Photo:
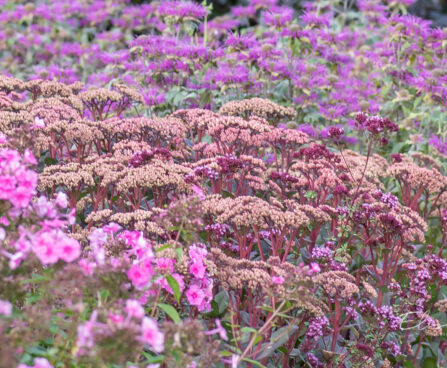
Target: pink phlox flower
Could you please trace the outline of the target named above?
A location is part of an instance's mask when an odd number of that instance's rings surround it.
[[[66,225],[66,221],[61,219],[59,219],[55,218],[57,219],[45,220],[40,222],[40,226],[41,225],[43,230],[60,229],[61,229]]]
[[[138,300],[132,299],[130,299],[126,301],[126,313],[130,316],[139,319],[145,316],[145,311],[144,309]]]
[[[280,276],[272,276],[272,282],[275,284],[279,285],[283,284],[284,280],[284,278]]]
[[[27,164],[32,165],[36,165],[38,162],[33,153],[28,149],[26,149],[23,156],[24,158],[24,162]]]
[[[108,239],[108,235],[107,234],[103,229],[99,228],[100,229],[95,229],[88,237],[91,244],[94,245],[101,246],[106,243]]]
[[[203,191],[199,186],[195,185],[194,184],[191,188],[196,196],[203,200],[203,199],[207,198],[206,197]]]
[[[142,321],[141,332],[142,330],[142,336],[141,336],[143,343],[147,343],[155,352],[159,353],[164,350],[164,335],[159,329],[156,321],[148,317],[144,317]]]
[[[97,266],[98,265],[94,262],[90,262],[83,258],[84,259],[79,260],[78,264],[81,268],[84,273],[84,274],[89,276],[93,275],[94,270]]]
[[[53,367],[46,358],[35,358],[34,360],[34,364],[33,366],[29,366],[25,364],[20,364],[16,367],[19,368],[53,368]]]
[[[139,240],[140,234],[138,231],[132,231],[126,230],[119,234],[119,239],[122,240],[128,245],[132,247],[134,247],[137,243],[138,238]]]
[[[7,138],[5,134],[1,133],[0,134],[0,144],[5,144],[7,142]]]
[[[203,290],[197,285],[196,284],[192,284],[185,293],[188,301],[191,305],[197,306],[201,305],[205,298],[205,294]]]
[[[42,218],[47,216],[50,217],[55,217],[49,214],[54,215],[54,212],[55,213],[53,204],[44,196],[40,196],[34,204],[34,208],[36,212],[37,215]]]
[[[2,227],[0,227],[0,242],[3,242],[6,237],[6,232],[4,228]]]
[[[19,187],[24,188],[30,192],[31,197],[35,194],[35,190],[37,186],[38,182],[38,174],[35,172],[31,170],[20,170],[20,169],[15,172],[16,179],[17,177]]]
[[[58,193],[55,200],[56,205],[61,208],[64,209],[68,207],[68,197],[66,193],[62,192],[58,192]]]
[[[174,260],[170,258],[161,257],[161,258],[156,259],[156,263],[157,267],[161,273],[165,274],[168,273],[170,274],[174,272]]]
[[[9,226],[10,224],[10,222],[6,216],[1,216],[0,219],[0,224],[5,226]]]
[[[6,255],[4,252],[3,254],[7,256],[10,260],[9,260],[8,264],[11,270],[15,270],[25,258],[25,253],[21,252],[17,252],[17,253],[10,255],[11,254]]]
[[[94,337],[93,330],[95,326],[98,314],[97,310],[93,311],[89,321],[78,326],[77,331],[77,342],[76,344],[78,348],[86,347],[87,348],[94,348]]]
[[[8,317],[12,315],[12,305],[9,301],[3,300],[0,299],[0,315],[2,315]]]
[[[206,268],[201,260],[200,261],[196,261],[191,264],[189,268],[190,273],[195,277],[199,279],[201,279],[205,276]]]
[[[58,248],[59,258],[66,262],[71,262],[78,258],[81,254],[81,247],[78,241],[65,235],[66,236],[63,236],[59,243]]]
[[[48,264],[53,264],[57,262],[59,258],[59,255],[57,250],[58,236],[57,231],[53,231],[49,232],[41,232],[36,234],[32,239],[32,249],[38,258],[41,263],[45,265]]]
[[[112,234],[117,232],[123,228],[120,225],[113,222],[112,222],[107,225],[103,226],[103,230],[108,234]]]
[[[123,316],[120,314],[110,313],[108,316],[109,322],[110,320],[113,324],[118,326],[123,324],[125,320]]]
[[[30,234],[29,234],[27,230],[21,226],[19,226],[19,231],[20,235],[18,239],[14,242],[14,246],[16,250],[26,253],[31,249],[32,245],[32,244],[29,239]]]
[[[133,285],[138,289],[141,289],[147,286],[151,280],[153,274],[153,270],[151,266],[149,269],[148,265],[134,264],[129,270],[127,273],[128,278],[132,281]]]
[[[198,260],[202,261],[206,256],[208,252],[207,251],[204,245],[197,243],[190,246],[188,252],[190,257],[192,261],[198,261]]]
[[[41,129],[45,127],[45,123],[44,120],[37,116],[36,116],[34,120],[34,126],[33,124],[32,128],[37,128]]]
[[[16,209],[17,208],[26,208],[29,204],[34,194],[24,187],[19,187],[11,194],[10,201]]]
[[[43,358],[35,358],[34,361],[34,368],[53,368],[53,366],[51,365],[47,359]]]
[[[310,276],[314,274],[315,273],[319,273],[321,270],[320,266],[316,263],[311,263],[309,268],[308,275]]]
[[[76,222],[76,208],[72,208],[70,211],[67,220],[68,218],[68,222],[70,225],[74,225]]]

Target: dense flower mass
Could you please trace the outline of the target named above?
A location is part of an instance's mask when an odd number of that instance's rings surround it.
[[[447,187],[445,126],[447,93],[446,32],[406,12],[412,1],[356,1],[320,0],[291,6],[276,0],[251,0],[233,5],[227,14],[215,15],[211,4],[188,1],[18,1],[0,0],[0,179],[0,367],[37,368],[65,367],[192,368],[308,367],[335,368],[446,366],[447,284]]]

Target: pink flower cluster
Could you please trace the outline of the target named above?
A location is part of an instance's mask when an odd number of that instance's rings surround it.
[[[37,173],[29,169],[27,165],[33,165],[38,162],[30,151],[26,150],[22,158],[16,150],[2,149],[0,153],[0,200],[8,201],[10,208],[7,214],[0,214],[0,243],[6,239],[6,231],[4,227],[15,227],[19,230],[17,239],[10,241],[14,248],[14,253],[1,248],[0,253],[9,259],[9,265],[11,269],[17,268],[31,250],[43,265],[53,264],[60,260],[67,262],[72,262],[81,255],[81,247],[77,241],[65,234],[64,229],[66,225],[74,223],[74,212],[64,216],[60,211],[66,209],[68,204],[67,196],[60,192],[53,203],[43,196],[33,202],[32,198],[36,195],[36,190],[38,177]],[[30,226],[26,227],[21,224],[21,219],[37,218],[37,226]]]
[[[29,366],[25,364],[19,364],[17,368],[53,368],[53,366],[49,363],[47,359],[43,358],[35,358],[34,360],[34,364],[33,366]]]
[[[213,296],[212,292],[213,286],[213,280],[208,275],[204,260],[207,254],[207,250],[202,246],[198,244],[193,244],[189,249],[190,262],[189,266],[189,270],[193,278],[192,282],[185,294],[189,303],[197,307],[199,311],[208,310],[212,309],[210,304]]]
[[[23,159],[17,151],[8,149],[0,149],[0,200],[6,200],[12,205],[14,213],[18,215],[19,211],[27,207],[30,203],[32,198],[36,193],[36,189],[38,178],[37,173],[27,168],[27,165],[33,165],[37,163],[37,161],[32,153],[28,150],[26,150]]]

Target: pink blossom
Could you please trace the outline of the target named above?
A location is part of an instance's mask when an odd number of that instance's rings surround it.
[[[15,177],[11,175],[1,175],[0,178],[0,199],[9,199],[10,194],[15,190],[17,183],[17,181]]]
[[[203,200],[206,197],[203,191],[199,186],[195,185],[193,185],[191,189],[192,189],[195,195],[199,197],[199,198]]]
[[[153,274],[153,270],[143,266],[139,264],[134,264],[129,270],[127,274],[127,275],[132,282],[135,287],[140,289],[143,288],[148,285],[151,279]]]
[[[34,123],[33,128],[43,128],[45,127],[45,123],[43,119],[42,119],[37,116],[36,116],[34,120]]]
[[[29,366],[25,364],[19,364],[17,368],[53,368],[53,367],[46,358],[35,358],[34,360],[34,364],[33,366]]]
[[[110,234],[115,233],[122,229],[122,227],[120,225],[113,222],[112,222],[105,226],[103,226],[103,230],[107,233]]]
[[[81,259],[78,263],[85,275],[93,275],[94,270],[96,267],[97,266],[95,262],[89,262],[85,259]]]
[[[36,202],[34,204],[34,208],[36,212],[39,217],[43,217],[47,216],[50,217],[54,217],[55,213],[54,207],[52,203],[44,196],[40,196]]]
[[[321,270],[320,266],[316,263],[311,263],[310,265],[309,274],[311,275],[315,273],[319,273]]]
[[[28,233],[23,227],[19,227],[20,236],[19,237],[14,243],[14,245],[15,249],[24,253],[26,253],[31,249],[32,245],[30,241],[27,238]]]
[[[189,288],[185,293],[188,300],[188,301],[191,305],[200,306],[204,300],[205,296],[204,292],[198,285],[194,284],[189,287]]]
[[[118,325],[122,324],[124,321],[124,317],[120,314],[109,313],[108,318],[113,324]]]
[[[141,234],[139,232],[135,231],[131,231],[125,230],[119,235],[119,239],[122,240],[124,240],[126,244],[132,246],[132,247],[136,245],[139,238]]]
[[[162,258],[158,258],[156,261],[157,266],[161,273],[173,273],[174,271],[174,260],[170,258],[166,258],[160,257]]]
[[[59,258],[66,262],[71,262],[78,258],[81,254],[81,248],[79,242],[67,236],[64,236],[64,238],[59,246]]]
[[[80,324],[77,329],[77,341],[76,345],[79,347],[83,347],[92,348],[94,345],[94,338],[93,329],[96,323],[98,313],[95,309],[95,311],[93,311],[89,321],[83,324]]]
[[[31,165],[36,165],[38,163],[37,160],[32,152],[28,149],[26,149],[24,153],[24,162]]]
[[[15,173],[18,180],[19,185],[24,188],[30,192],[30,196],[33,196],[38,182],[38,174],[35,172],[31,170],[21,170]]]
[[[17,252],[9,257],[10,259],[8,263],[9,266],[11,270],[15,270],[20,264],[23,259],[25,258],[25,254],[22,252]]]
[[[47,359],[43,358],[35,358],[34,361],[34,368],[53,368],[53,366],[49,363]]]
[[[6,316],[8,317],[12,315],[12,305],[9,301],[3,300],[0,299],[0,315]]]
[[[4,228],[0,227],[0,242],[3,242],[6,237],[6,230],[5,232]]]
[[[59,253],[57,250],[57,238],[55,232],[41,232],[34,236],[32,240],[32,247],[33,251],[36,255],[42,264],[53,264],[57,262],[59,258]]]
[[[158,353],[162,352],[164,349],[164,336],[162,332],[158,328],[156,321],[148,317],[144,317],[142,321],[142,339],[143,343],[149,344],[154,351]]]
[[[95,229],[89,236],[89,240],[92,245],[96,245],[100,246],[106,243],[108,239],[107,233],[102,229],[100,227],[99,229]]]
[[[0,224],[5,226],[9,226],[10,222],[6,216],[2,216],[1,218],[0,216]]]
[[[2,133],[0,133],[0,144],[5,144],[7,141],[6,135]]]
[[[24,208],[28,206],[33,195],[29,190],[23,187],[19,187],[18,189],[13,192],[10,198],[11,203],[17,208]]]
[[[139,302],[139,301],[132,299],[126,301],[126,312],[129,316],[134,317],[139,319],[140,318],[144,317],[145,313],[144,309]]]
[[[69,213],[68,219],[68,223],[71,225],[74,225],[76,222],[76,208],[72,208]]]
[[[272,276],[272,282],[275,284],[279,285],[283,284],[284,280],[284,278],[280,276]]]
[[[68,199],[67,195],[63,192],[59,192],[56,197],[55,201],[56,205],[63,209],[67,208],[68,204]]]
[[[202,279],[205,275],[206,269],[202,262],[203,261],[196,261],[191,264],[189,270],[191,274],[195,277],[199,279]]]

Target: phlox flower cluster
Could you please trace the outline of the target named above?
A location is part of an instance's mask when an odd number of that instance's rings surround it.
[[[67,197],[65,193],[59,192],[56,197],[55,201],[50,201],[44,196],[40,196],[35,201],[31,200],[37,193],[37,173],[29,168],[29,165],[34,165],[38,162],[30,151],[25,151],[23,157],[16,151],[3,148],[0,152],[0,181],[3,185],[0,190],[1,194],[0,199],[9,205],[9,212],[1,215],[0,222],[0,242],[5,240],[6,230],[17,226],[18,232],[18,237],[11,241],[14,251],[2,249],[1,253],[9,259],[9,267],[15,270],[30,252],[34,253],[43,265],[53,264],[61,260],[65,262],[72,262],[80,256],[81,248],[79,242],[65,234],[66,225],[73,224],[74,218],[74,211],[66,215],[60,213],[68,207]],[[36,218],[37,226],[29,227],[19,223],[25,219],[31,219]]]
[[[193,278],[191,283],[185,294],[189,303],[197,307],[199,311],[209,311],[211,307],[210,304],[213,297],[213,280],[208,274],[204,261],[207,254],[207,249],[200,244],[194,244],[190,246],[188,251],[190,259],[189,267],[189,271]]]

